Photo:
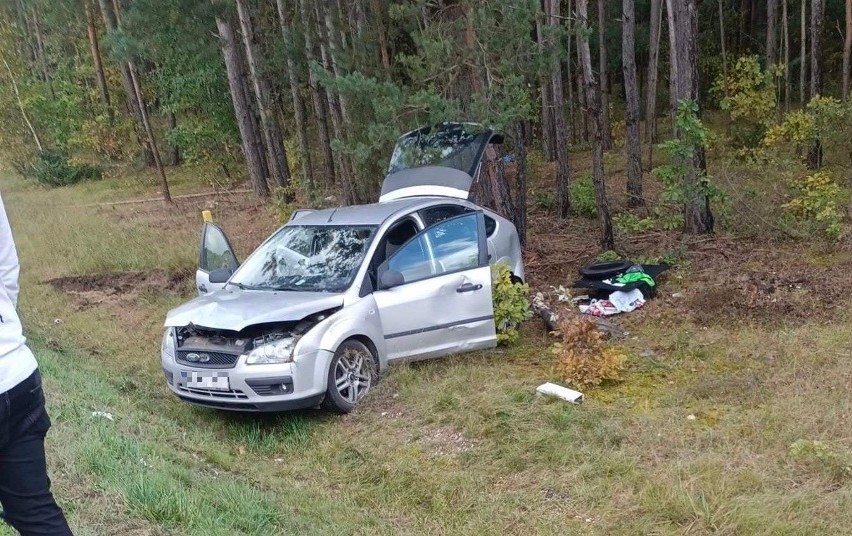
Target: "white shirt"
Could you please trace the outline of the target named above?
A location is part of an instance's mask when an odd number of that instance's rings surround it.
[[[14,242],[2,198],[0,196],[0,394],[8,391],[30,376],[37,368],[35,357],[27,346],[20,320],[16,311],[16,307],[19,289],[18,281],[19,273],[19,264]]]

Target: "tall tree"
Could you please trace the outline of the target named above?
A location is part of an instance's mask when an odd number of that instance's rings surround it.
[[[34,143],[39,151],[43,151],[44,149],[41,139],[30,120],[20,94],[16,78],[10,66],[2,52],[0,52],[0,59],[4,65],[12,85],[16,100],[23,119],[33,138]]]
[[[777,12],[778,0],[767,0],[767,22],[765,56],[767,68],[773,66],[777,63]]]
[[[807,60],[806,46],[807,42],[806,20],[807,16],[807,0],[801,0],[800,43],[800,54],[799,77],[799,95],[800,105],[804,106],[806,99]]]
[[[646,107],[645,111],[646,131],[646,138],[649,144],[655,143],[657,139],[656,132],[656,105],[658,72],[662,11],[662,0],[651,0],[650,27],[650,35],[648,65],[648,69],[646,79]]]
[[[242,40],[249,69],[249,75],[253,88],[261,123],[261,127],[267,153],[267,160],[272,180],[278,187],[286,187],[290,181],[290,174],[284,142],[279,123],[271,101],[271,89],[265,74],[260,69],[254,30],[252,19],[245,0],[236,0],[238,18],[242,35]]]
[[[554,99],[552,95],[553,88],[552,77],[548,77],[546,73],[542,72],[540,83],[541,112],[542,148],[544,159],[550,163],[556,159],[556,147],[554,117],[553,109]],[[554,3],[554,0],[544,0],[544,20],[537,16],[536,23],[537,44],[543,49],[547,46],[544,27],[550,25],[549,18],[550,4]],[[562,195],[559,189],[559,182],[557,178],[557,196],[561,199]]]
[[[516,219],[514,222],[518,231],[520,241],[522,246],[526,244],[527,226],[527,191],[528,187],[527,182],[527,147],[529,143],[529,133],[530,129],[528,120],[521,120],[514,124],[515,151],[516,161],[516,173],[517,195],[515,202],[516,212]]]
[[[144,102],[143,95],[137,72],[134,64],[131,60],[128,64],[136,97],[139,102],[144,126],[148,142],[153,154],[156,169],[160,178],[161,188],[164,201],[168,204],[173,203],[171,196],[166,174],[156,143],[156,139],[153,130]]]
[[[568,113],[570,129],[570,143],[575,143],[577,138],[577,129],[575,113],[575,103],[573,86],[572,67],[573,58],[572,53],[572,47],[573,39],[570,37],[573,35],[572,22],[573,21],[571,4],[572,0],[567,0],[567,9],[568,15],[565,22],[565,32],[568,37],[565,41],[566,48],[565,61],[566,70],[565,73],[565,80],[567,80],[568,100]],[[527,131],[527,137],[530,135]]]
[[[678,68],[677,41],[679,40],[676,31],[674,12],[676,2],[681,0],[666,0],[666,14],[669,42],[669,64],[670,74],[669,78],[670,114],[673,124],[678,104],[678,92],[677,88]]]
[[[87,25],[87,32],[95,73],[96,82],[101,100],[108,117],[109,124],[112,125],[114,121],[114,114],[110,102],[110,97],[104,69],[101,56],[95,21],[91,9],[89,0],[83,0],[84,9]]]
[[[668,14],[674,28],[670,37],[674,42],[671,47],[677,64],[674,83],[675,96],[678,103],[693,103],[697,108],[699,99],[698,58],[697,41],[698,33],[697,0],[669,0],[669,4],[672,8]],[[706,161],[703,147],[692,145],[691,154],[678,164],[685,169],[682,178],[682,189],[684,197],[684,232],[688,234],[698,234],[711,233],[713,229],[713,218],[707,193],[702,186],[706,176]],[[691,133],[678,129],[676,135],[686,144],[690,144]]]
[[[563,78],[562,65],[558,46],[552,46],[553,53],[551,59],[550,85],[552,98],[553,125],[555,146],[555,158],[557,163],[556,174],[558,205],[558,213],[560,218],[567,218],[570,208],[569,184],[570,166],[566,132],[563,90]],[[554,39],[558,39],[561,17],[559,0],[550,0],[545,2],[548,9],[547,25],[553,30],[552,35]]]
[[[784,80],[785,112],[789,112],[790,106],[791,79],[790,72],[790,48],[789,31],[788,8],[788,0],[782,0],[782,28],[784,55],[783,63],[784,65]]]
[[[238,45],[232,22],[226,15],[220,15],[216,20],[220,46],[222,51],[226,68],[230,94],[239,130],[243,152],[254,192],[258,197],[267,198],[270,194],[264,170],[264,154],[258,150],[258,141],[256,131],[253,125],[253,115],[244,83]]]
[[[845,34],[843,54],[842,95],[844,101],[847,99],[849,91],[850,73],[850,62],[852,59],[852,0],[846,0],[845,5]]]
[[[810,94],[811,98],[822,95],[823,44],[823,33],[825,0],[812,0],[811,13],[811,26],[810,30],[811,44]],[[817,169],[821,167],[823,152],[820,138],[816,138],[811,144],[808,154],[808,169]]]
[[[373,16],[375,18],[379,41],[380,54],[383,67],[386,74],[389,73],[391,64],[390,61],[390,55],[388,45],[387,30],[386,30],[381,0],[370,0],[370,5]]]
[[[32,17],[34,32],[38,54],[39,64],[43,80],[48,86],[49,92],[52,100],[56,100],[56,95],[53,83],[53,78],[49,70],[47,55],[45,49],[44,41],[42,35],[39,13],[34,5],[32,8]]]
[[[598,8],[599,63],[599,84],[597,84],[597,90],[599,93],[599,100],[601,116],[601,133],[604,150],[610,150],[613,145],[610,118],[610,89],[608,77],[607,52],[605,35],[606,19],[605,0],[598,0],[597,4]]]
[[[144,103],[140,101],[135,90],[129,62],[122,62],[120,66],[122,78],[122,84],[126,95],[128,110],[135,121],[134,126],[137,139],[145,154],[146,162],[149,165],[155,165],[156,160],[153,153],[153,149],[147,139],[142,110]],[[102,15],[106,28],[107,34],[115,34],[118,30],[118,19],[111,0],[99,0]]]
[[[316,59],[310,20],[309,5],[307,0],[298,0],[299,15],[304,35],[304,49],[305,57],[308,63],[308,78],[314,112],[317,123],[320,145],[323,158],[323,167],[326,181],[331,184],[336,183],[336,175],[331,145],[331,139],[329,131],[329,111],[324,89],[320,85],[316,74],[312,66]]]
[[[727,55],[725,33],[725,25],[723,4],[723,0],[718,0],[720,32],[720,41],[722,57],[723,79],[723,92],[725,100],[729,98]],[[730,134],[731,124],[730,113],[725,114],[726,124],[726,130],[728,134]]]
[[[306,106],[301,92],[299,72],[294,57],[296,50],[290,17],[283,0],[276,0],[280,29],[284,40],[288,46],[286,61],[297,136],[300,150],[300,158],[302,166],[302,180],[308,190],[312,192],[313,169],[311,152],[307,129]]]
[[[639,206],[643,204],[642,184],[641,147],[639,119],[640,111],[640,101],[635,58],[635,15],[634,0],[623,0],[622,29],[622,45],[624,85],[626,101],[626,142],[627,164],[627,191],[629,206]]]
[[[593,179],[600,231],[600,245],[603,250],[614,250],[614,238],[611,219],[606,194],[603,157],[604,150],[603,129],[603,116],[597,97],[596,82],[592,69],[590,49],[588,39],[588,0],[577,0],[577,22],[578,26],[577,37],[578,52],[580,59],[580,66],[585,87],[586,107],[592,119],[593,153]]]

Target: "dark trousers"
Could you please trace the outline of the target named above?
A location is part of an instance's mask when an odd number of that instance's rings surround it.
[[[47,474],[44,444],[45,435],[51,424],[45,409],[45,402],[40,374],[37,370],[28,378],[7,392],[0,394],[0,503],[5,521],[24,536],[68,536],[72,534],[62,512],[50,492],[50,481]]]

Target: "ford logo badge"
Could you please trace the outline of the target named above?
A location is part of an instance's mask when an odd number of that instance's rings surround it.
[[[200,353],[188,353],[186,356],[186,360],[192,362],[208,363],[211,358],[209,354],[204,353],[198,354]]]

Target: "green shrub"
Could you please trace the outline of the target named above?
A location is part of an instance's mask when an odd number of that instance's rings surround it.
[[[52,187],[74,184],[81,181],[101,178],[101,171],[93,166],[71,160],[62,152],[51,150],[43,150],[38,154],[33,170],[35,178],[41,183]]]
[[[612,250],[608,250],[603,252],[596,257],[596,262],[613,262],[621,259],[622,257],[616,252]]]
[[[633,214],[627,213],[617,215],[613,217],[613,222],[615,229],[618,234],[624,235],[644,232],[656,228],[657,222],[651,217],[640,218]]]
[[[521,323],[532,317],[532,310],[528,299],[529,287],[526,283],[521,283],[513,280],[512,272],[507,265],[501,263],[492,266],[493,278],[492,295],[495,323],[497,331],[497,340],[499,344],[508,344],[516,341],[519,335],[517,330]]]
[[[790,445],[789,452],[792,457],[810,464],[819,471],[824,473],[836,482],[842,482],[852,477],[852,456],[849,451],[838,449],[829,444],[822,441],[800,439]]]
[[[556,197],[551,192],[535,192],[535,204],[538,208],[543,210],[547,212],[551,212],[555,210],[557,205]]]
[[[569,195],[572,208],[577,215],[588,218],[597,218],[597,208],[594,185],[590,176],[583,176],[571,183],[569,189]]]
[[[830,238],[839,239],[843,233],[843,224],[845,193],[828,172],[824,171],[818,171],[799,180],[791,182],[791,187],[795,195],[790,201],[783,205],[783,209],[799,221],[811,223]]]

